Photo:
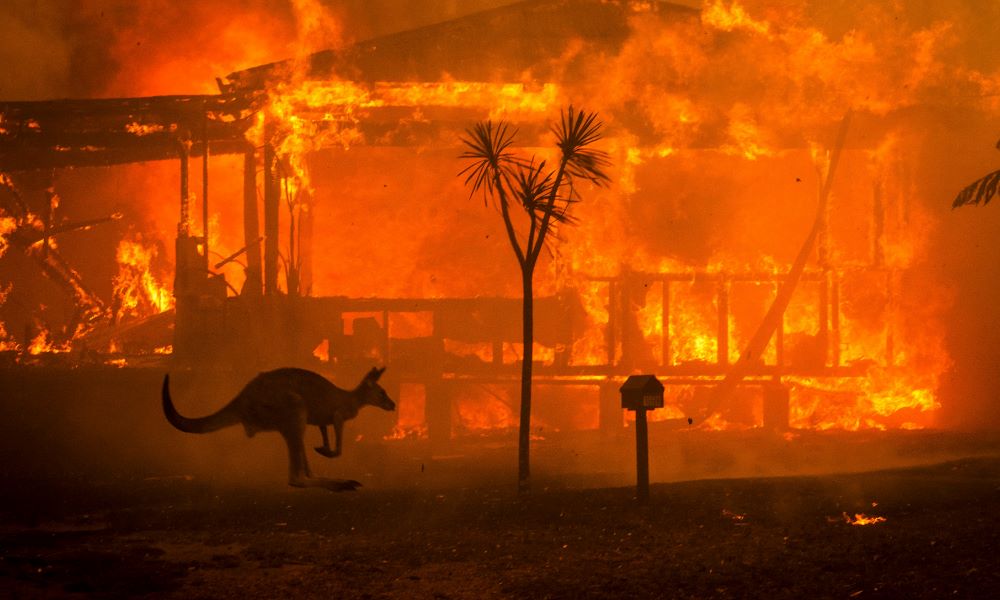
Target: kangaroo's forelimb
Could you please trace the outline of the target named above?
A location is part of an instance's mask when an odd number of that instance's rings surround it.
[[[320,425],[319,427],[323,443],[322,447],[316,447],[315,451],[325,457],[329,458],[333,458],[341,455],[342,447],[342,439],[343,421],[334,421],[335,440],[336,446],[334,450],[330,449],[327,427],[326,425]]]

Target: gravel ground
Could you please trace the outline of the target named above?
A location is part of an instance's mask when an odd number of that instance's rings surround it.
[[[845,475],[705,480],[653,485],[649,506],[637,506],[630,488],[567,489],[536,482],[531,494],[519,498],[510,487],[367,489],[343,494],[269,486],[245,487],[195,477],[95,480],[17,479],[4,491],[0,514],[0,587],[15,597],[113,597],[216,598],[271,597],[374,598],[581,598],[655,597],[672,598],[1000,598],[1000,571],[995,567],[1000,531],[1000,458],[980,457],[921,467]],[[847,523],[858,513],[886,519],[864,527]]]

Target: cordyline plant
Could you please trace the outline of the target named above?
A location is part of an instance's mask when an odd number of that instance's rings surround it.
[[[485,200],[492,199],[502,215],[507,235],[521,269],[523,298],[523,346],[518,447],[518,472],[519,490],[526,491],[528,487],[533,348],[533,275],[540,254],[555,224],[572,224],[574,220],[568,211],[571,205],[580,200],[574,184],[577,180],[585,180],[601,186],[610,182],[606,171],[610,164],[607,153],[590,147],[601,138],[602,123],[595,113],[576,111],[571,107],[561,112],[560,122],[551,128],[561,155],[556,166],[550,166],[546,161],[519,157],[512,150],[517,131],[504,121],[479,123],[467,131],[462,141],[467,148],[460,158],[474,161],[459,173],[465,176],[465,184],[470,187],[470,197],[481,191]],[[519,234],[512,217],[513,208],[523,210],[527,217],[527,231]]]
[[[992,199],[1000,194],[1000,170],[987,174],[987,175],[973,182],[961,190],[953,202],[953,208],[957,208],[961,206],[968,205],[988,204]],[[998,141],[996,147],[1000,150],[1000,141]]]

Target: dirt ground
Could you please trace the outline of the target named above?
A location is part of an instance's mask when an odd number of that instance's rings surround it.
[[[532,443],[533,489],[525,498],[514,492],[516,450],[512,434],[482,437],[457,436],[442,448],[416,439],[381,441],[379,411],[366,411],[349,424],[344,456],[330,461],[308,452],[318,475],[359,479],[365,486],[352,494],[286,487],[287,459],[280,436],[261,434],[249,440],[238,427],[202,436],[176,432],[163,418],[159,395],[162,371],[114,371],[0,370],[0,597],[311,598],[751,598],[1000,598],[1000,575],[995,567],[1000,528],[1000,433],[943,431],[843,432],[710,432],[650,425],[651,498],[647,507],[634,502],[635,441],[630,428],[610,436],[598,431],[546,432]],[[192,415],[213,411],[231,390],[186,388],[179,378],[176,402]],[[860,513],[886,521],[854,527],[844,519]],[[318,433],[310,427],[308,446],[318,445]]]
[[[15,597],[107,597],[140,596],[177,598],[298,597],[347,598],[607,598],[630,597],[699,598],[773,597],[778,598],[1000,598],[996,553],[1000,543],[1000,457],[978,457],[926,466],[843,475],[701,480],[653,485],[649,506],[636,505],[632,488],[567,489],[538,481],[528,496],[519,498],[511,487],[368,489],[342,494],[269,485],[240,486],[195,477],[17,480],[6,483],[0,518],[0,587]],[[886,520],[863,527],[847,523],[857,512]]]

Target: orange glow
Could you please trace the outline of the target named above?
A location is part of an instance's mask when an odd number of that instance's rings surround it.
[[[426,391],[423,385],[405,384],[400,386],[400,394],[397,403],[397,421],[391,434],[387,435],[385,439],[425,438],[427,434],[427,426],[424,418],[426,405]]]
[[[604,148],[614,160],[610,190],[578,182],[583,201],[572,209],[578,225],[561,228],[536,272],[538,296],[573,293],[583,308],[568,340],[535,342],[534,359],[554,371],[566,351],[569,367],[606,368],[616,376],[633,369],[687,378],[650,421],[684,419],[705,403],[700,396],[742,353],[771,302],[813,218],[818,193],[831,168],[831,127],[851,108],[864,124],[853,131],[833,182],[827,226],[783,319],[781,348],[775,335],[755,362],[790,388],[789,424],[793,429],[853,431],[934,428],[941,412],[939,388],[950,365],[944,320],[951,300],[942,277],[926,270],[936,217],[915,174],[924,142],[910,113],[950,104],[998,109],[1000,77],[948,59],[963,24],[939,20],[924,25],[899,18],[899,3],[866,7],[862,18],[823,28],[791,4],[709,0],[684,23],[661,19],[654,3],[634,2],[624,43],[572,64],[587,48],[579,39],[555,50],[560,64],[547,81],[533,71],[503,74],[490,81],[457,80],[442,69],[437,81],[352,81],[347,71],[320,81],[307,72],[309,51],[341,47],[350,28],[334,19],[319,0],[293,0],[289,15],[271,16],[261,2],[230,3],[230,12],[199,5],[180,36],[176,10],[163,1],[152,4],[173,18],[140,7],[116,33],[114,58],[121,66],[101,95],[218,93],[214,77],[293,56],[292,67],[254,97],[260,108],[246,137],[256,147],[273,144],[283,185],[279,235],[286,255],[289,215],[314,217],[312,294],[356,298],[518,298],[516,268],[494,214],[469,199],[456,176],[459,131],[477,120],[506,119],[523,130],[545,130],[563,105],[582,103],[608,121]],[[148,226],[118,244],[114,296],[117,315],[140,319],[172,308],[169,256],[176,224],[176,161],[144,166],[151,177],[122,176],[123,197],[142,198]],[[210,250],[225,257],[242,248],[241,159],[212,154]],[[466,387],[456,394],[456,429],[479,432],[516,426],[516,396],[501,386]],[[439,340],[451,364],[511,367],[523,356],[519,341]],[[736,416],[724,410],[694,423],[696,429],[733,430],[764,426],[757,375],[742,402],[754,405]],[[404,392],[393,439],[426,435],[424,387],[414,384]],[[430,313],[394,313],[386,325],[392,340],[433,337],[436,329]],[[325,341],[304,354],[335,363],[338,348]],[[171,133],[136,120],[124,126],[135,137]],[[19,222],[0,216],[0,257]],[[28,352],[58,351],[46,332],[38,332]],[[0,321],[0,350],[20,349]],[[244,274],[234,262],[224,274],[237,290]],[[199,168],[191,168],[191,189],[200,191]],[[757,274],[760,280],[728,281],[733,274]],[[728,329],[720,340],[720,313],[728,315]],[[43,221],[31,214],[27,220],[40,232]]]
[[[472,433],[480,433],[495,430],[512,429],[517,426],[517,419],[513,407],[517,402],[512,402],[506,389],[498,386],[488,386],[484,385],[469,388],[463,391],[460,402],[457,402],[458,424],[462,430]]]

